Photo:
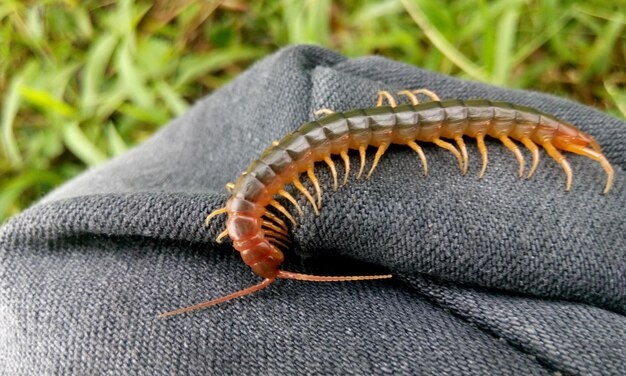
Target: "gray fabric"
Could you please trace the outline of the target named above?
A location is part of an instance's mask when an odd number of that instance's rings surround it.
[[[626,374],[626,195],[624,173],[626,165],[626,123],[587,107],[543,94],[502,89],[440,75],[378,57],[349,59],[317,47],[300,46],[284,49],[258,63],[227,86],[198,102],[193,108],[136,149],[69,182],[0,229],[0,371],[12,375],[53,374],[449,374]],[[542,152],[539,168],[533,180],[516,179],[517,161],[498,141],[488,140],[489,164],[485,178],[478,181],[479,157],[473,140],[469,139],[470,173],[462,177],[451,153],[430,144],[424,145],[431,174],[424,178],[418,157],[406,147],[390,147],[371,180],[354,182],[333,194],[328,169],[320,164],[316,170],[325,191],[321,216],[314,216],[309,205],[299,227],[294,228],[295,249],[288,253],[284,270],[341,275],[392,272],[393,280],[326,284],[281,280],[262,292],[209,309],[158,321],[156,314],[224,295],[259,282],[228,243],[218,246],[213,239],[223,229],[224,217],[204,229],[203,218],[227,199],[224,183],[231,181],[272,142],[311,119],[314,110],[325,107],[339,111],[372,106],[378,89],[424,88],[435,90],[442,98],[485,98],[532,106],[572,122],[595,137],[616,169],[615,188],[606,196],[600,195],[606,176],[597,162],[568,154],[575,175],[571,193],[564,192],[564,175],[560,167]],[[358,155],[351,155],[353,167],[358,165]]]

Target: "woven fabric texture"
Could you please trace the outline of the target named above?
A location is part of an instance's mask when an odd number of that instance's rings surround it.
[[[0,228],[0,375],[56,374],[401,374],[626,374],[626,123],[593,109],[545,94],[505,89],[444,76],[379,57],[348,59],[328,50],[309,46],[288,47],[261,61],[226,86],[203,99],[140,146],[60,187]],[[204,228],[203,217],[226,202],[225,182],[233,181],[269,144],[313,118],[313,111],[324,107],[340,111],[374,106],[376,91],[426,87],[447,99],[486,98],[533,107],[571,122],[596,138],[616,170],[615,186],[608,195],[601,195],[606,176],[597,162],[567,153],[575,175],[571,193],[564,191],[565,176],[559,165],[542,152],[538,170],[532,180],[517,179],[517,161],[498,140],[488,139],[489,162],[484,180],[477,179],[481,161],[473,139],[468,138],[470,173],[463,177],[452,154],[431,144],[424,144],[430,174],[424,178],[418,156],[407,147],[391,146],[370,180],[354,181],[354,170],[348,185],[333,193],[329,169],[321,164],[315,169],[324,190],[322,213],[318,217],[299,195],[305,214],[293,230],[294,249],[286,254],[285,270],[331,275],[394,274],[393,280],[343,283],[315,283],[281,280],[262,292],[205,310],[161,320],[156,314],[218,297],[259,282],[228,243],[218,245],[214,240],[225,224],[223,216]],[[351,154],[351,165],[358,166],[358,154]]]

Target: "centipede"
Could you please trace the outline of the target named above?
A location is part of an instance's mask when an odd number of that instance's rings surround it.
[[[392,278],[391,274],[358,276],[319,276],[286,271],[279,268],[284,261],[283,251],[291,245],[288,222],[296,227],[297,222],[292,214],[281,202],[287,201],[303,216],[303,211],[297,200],[287,189],[290,184],[305,197],[315,214],[319,215],[322,204],[322,189],[315,173],[316,162],[324,162],[331,171],[334,192],[339,188],[338,174],[332,157],[338,155],[345,165],[342,186],[347,185],[351,167],[348,152],[353,149],[359,152],[360,162],[356,179],[363,177],[366,164],[367,149],[371,146],[376,148],[372,164],[364,178],[371,177],[383,155],[392,144],[405,145],[417,153],[423,167],[423,175],[428,176],[428,166],[425,154],[419,143],[431,143],[452,153],[463,175],[467,174],[469,160],[464,137],[475,139],[482,163],[478,178],[483,179],[488,163],[488,154],[485,140],[487,136],[498,140],[513,153],[519,164],[518,175],[521,179],[525,172],[525,158],[515,141],[520,142],[530,153],[533,160],[525,178],[531,178],[538,167],[541,148],[560,165],[566,175],[565,190],[569,191],[572,184],[572,168],[562,152],[578,154],[598,162],[606,172],[607,178],[603,193],[607,195],[613,184],[614,170],[594,139],[568,122],[532,108],[511,103],[477,99],[468,100],[454,99],[442,101],[436,93],[428,89],[400,90],[395,98],[389,91],[379,91],[375,107],[338,112],[326,108],[315,112],[317,119],[302,125],[299,129],[272,143],[239,177],[236,182],[227,184],[230,197],[224,207],[215,210],[206,217],[206,224],[219,215],[227,214],[226,229],[216,237],[219,244],[228,236],[244,262],[252,271],[263,279],[260,283],[225,296],[187,307],[160,314],[159,317],[171,316],[215,305],[265,289],[277,279],[289,279],[318,282],[360,281]],[[301,176],[306,173],[315,192],[315,197],[303,183]],[[430,97],[428,101],[419,102],[418,96]],[[406,98],[408,103],[398,104],[400,97]]]

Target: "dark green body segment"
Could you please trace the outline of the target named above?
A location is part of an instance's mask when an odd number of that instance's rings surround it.
[[[269,147],[258,160],[253,162],[238,181],[233,194],[252,201],[277,192],[264,192],[261,186],[271,186],[278,178],[285,184],[314,163],[331,154],[331,150],[340,143],[346,149],[351,148],[355,149],[362,145],[377,145],[378,138],[386,137],[390,143],[402,143],[397,138],[399,134],[405,135],[408,131],[417,135],[415,141],[428,142],[428,137],[445,137],[446,129],[453,129],[463,135],[474,136],[470,130],[473,126],[484,130],[484,134],[489,134],[492,129],[504,129],[513,138],[518,138],[514,128],[522,126],[527,137],[533,137],[533,132],[536,128],[557,129],[563,122],[550,115],[538,111],[534,109],[509,103],[484,100],[448,100],[443,102],[434,101],[426,102],[416,105],[400,105],[394,108],[385,106],[334,113],[317,120],[303,124],[298,130],[285,136],[277,145]]]

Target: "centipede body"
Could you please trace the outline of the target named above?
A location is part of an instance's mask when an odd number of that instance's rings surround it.
[[[407,145],[420,156],[426,176],[428,169],[426,157],[418,143],[433,143],[453,153],[463,174],[468,171],[468,157],[464,137],[475,139],[482,158],[481,178],[485,172],[488,163],[485,136],[500,140],[504,146],[513,152],[519,163],[519,177],[523,175],[525,168],[523,155],[514,140],[519,142],[531,152],[533,162],[527,177],[533,176],[539,161],[539,149],[543,148],[563,169],[566,175],[566,190],[570,189],[572,178],[571,167],[560,151],[579,154],[599,162],[608,175],[604,193],[610,190],[614,173],[610,164],[593,138],[570,124],[553,116],[531,108],[510,103],[484,100],[440,100],[433,92],[422,89],[415,91],[403,91],[399,93],[408,97],[412,104],[396,105],[394,98],[388,92],[380,92],[377,107],[335,113],[325,109],[326,116],[304,124],[296,131],[275,142],[262,153],[259,159],[252,162],[231,188],[231,196],[224,208],[217,209],[207,219],[223,213],[228,213],[226,229],[219,238],[228,236],[246,264],[258,275],[264,278],[262,283],[236,293],[195,306],[162,314],[171,315],[223,302],[265,288],[277,278],[324,281],[356,280],[386,278],[391,276],[320,277],[288,272],[279,269],[285,258],[279,248],[288,246],[289,240],[287,222],[297,223],[294,216],[277,200],[277,196],[284,197],[301,212],[298,202],[285,190],[285,186],[291,184],[304,195],[317,214],[322,202],[321,188],[314,172],[316,162],[325,162],[332,171],[335,191],[338,186],[338,176],[331,156],[340,155],[345,167],[343,185],[347,183],[350,170],[348,151],[355,150],[359,151],[360,161],[357,178],[364,173],[366,149],[371,146],[378,148],[367,177],[371,176],[384,153],[391,144]],[[300,181],[305,172],[315,189],[315,198]],[[434,100],[418,104],[415,93],[430,95]],[[383,98],[389,100],[390,106],[382,106]]]

